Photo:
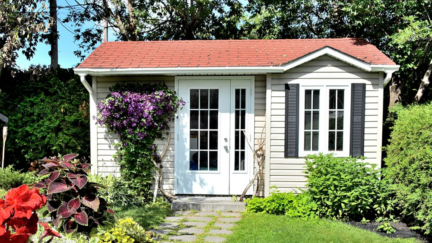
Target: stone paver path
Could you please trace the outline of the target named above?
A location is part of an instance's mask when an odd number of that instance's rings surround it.
[[[166,222],[159,225],[157,229],[151,230],[153,232],[158,236],[154,239],[162,243],[173,242],[224,242],[227,235],[231,235],[233,233],[232,229],[241,218],[242,214],[238,213],[203,212],[184,211],[174,212],[174,216],[166,218]]]

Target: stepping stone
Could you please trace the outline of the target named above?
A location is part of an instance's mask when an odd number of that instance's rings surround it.
[[[183,242],[192,242],[196,241],[197,237],[194,235],[183,235],[179,236],[173,236],[169,237],[169,240],[171,240]]]
[[[179,230],[178,233],[187,234],[200,234],[204,233],[204,230],[203,229],[193,228],[184,228],[186,229]]]
[[[210,230],[211,231],[208,233],[214,234],[218,234],[231,235],[233,232],[229,230]]]
[[[222,222],[230,223],[240,221],[240,218],[219,218],[219,221]]]
[[[152,230],[149,230],[152,232],[158,235],[167,235],[169,232],[169,230],[165,229],[156,229]]]
[[[220,215],[227,217],[241,217],[242,214],[238,213],[223,213]]]
[[[189,215],[193,213],[190,211],[175,211],[174,214],[177,215]]]
[[[212,236],[208,236],[204,238],[205,242],[224,242],[225,240],[226,239],[222,237]]]
[[[214,212],[200,212],[194,215],[199,216],[214,216],[218,217],[219,215],[218,213]]]
[[[235,226],[235,224],[219,223],[215,223],[214,225],[215,227],[219,227],[223,229],[227,229]]]
[[[167,229],[175,229],[179,227],[179,224],[178,223],[168,222],[164,222],[166,223],[161,223],[158,227],[158,228]]]
[[[184,225],[189,226],[201,227],[205,227],[207,224],[208,223],[200,222],[183,222]]]
[[[166,221],[180,221],[185,218],[183,217],[168,217],[167,216]]]
[[[188,220],[201,221],[209,222],[213,220],[213,218],[207,217],[188,217]]]

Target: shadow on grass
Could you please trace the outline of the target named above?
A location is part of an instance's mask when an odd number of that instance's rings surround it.
[[[156,226],[163,222],[165,217],[171,214],[172,212],[169,205],[161,205],[157,204],[155,205],[132,206],[116,207],[113,208],[118,218],[131,217],[144,228],[147,230]]]

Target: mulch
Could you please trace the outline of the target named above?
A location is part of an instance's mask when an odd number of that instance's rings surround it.
[[[430,236],[426,236],[417,231],[415,231],[411,230],[409,226],[405,223],[401,222],[396,223],[392,223],[393,228],[396,229],[396,232],[392,234],[387,234],[383,232],[380,232],[376,230],[378,226],[380,223],[375,222],[371,222],[364,224],[360,222],[348,221],[350,222],[345,222],[348,224],[352,226],[373,232],[386,237],[395,238],[415,238],[423,242],[430,242],[432,243],[432,237]]]

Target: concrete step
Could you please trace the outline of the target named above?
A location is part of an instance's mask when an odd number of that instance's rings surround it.
[[[241,212],[245,211],[245,204],[241,202],[234,202],[228,197],[194,197],[180,196],[172,202],[171,206],[172,210],[190,210],[203,211],[207,211],[236,212]]]

